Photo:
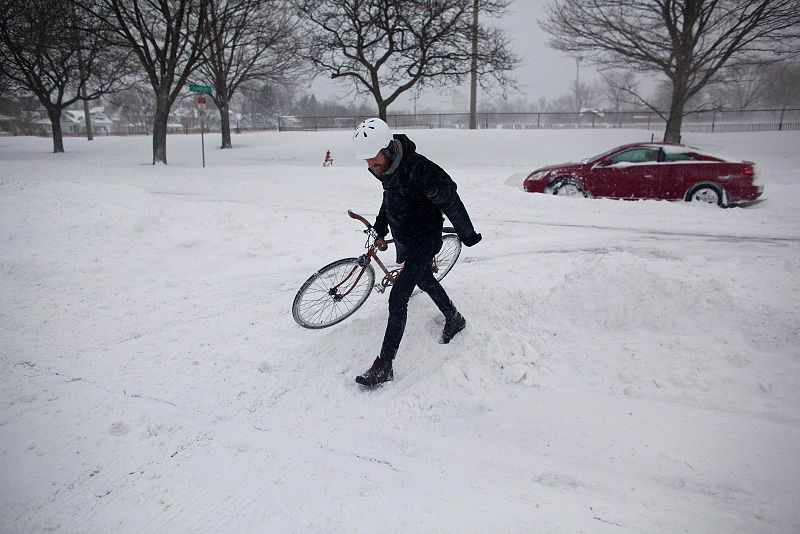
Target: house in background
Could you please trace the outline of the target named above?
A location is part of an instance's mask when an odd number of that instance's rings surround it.
[[[63,111],[61,117],[61,126],[63,135],[68,136],[86,135],[86,128],[85,115],[82,110],[68,110]],[[97,107],[90,110],[90,115],[92,124],[92,128],[94,135],[109,135],[117,132],[117,123],[104,114],[103,107]],[[24,133],[36,135],[52,135],[52,126],[50,120],[40,112],[37,118],[27,121],[23,128]]]
[[[31,114],[25,112],[28,106],[28,100],[10,96],[6,96],[0,95],[0,133],[5,134],[15,134],[21,130],[21,117]]]
[[[92,126],[92,130],[95,135],[107,135],[117,132],[117,124],[106,115],[103,107],[99,106],[89,110]],[[86,134],[86,128],[85,113],[81,110],[64,110],[62,113],[62,131],[66,134]]]
[[[145,107],[141,108],[134,106],[126,108],[112,103],[99,102],[90,111],[93,132],[94,136],[117,135],[151,135],[153,124],[152,112]],[[34,97],[0,96],[0,135],[29,135],[52,136],[52,125],[44,110]],[[200,122],[196,105],[190,106],[177,106],[171,111],[167,128],[169,134],[199,133]],[[86,128],[84,112],[81,105],[76,105],[74,109],[67,109],[62,112],[61,122],[63,136],[86,136]],[[208,113],[204,122],[208,132],[209,127],[219,127],[218,113]]]
[[[16,122],[16,118],[0,113],[0,135],[13,133],[13,126]]]
[[[93,132],[94,136],[115,135],[149,135],[152,127],[151,118],[142,116],[140,121],[132,121],[129,117],[125,117],[119,108],[113,105],[93,107],[90,111]],[[83,110],[75,109],[69,109],[62,112],[61,121],[62,133],[66,136],[79,136],[86,135],[86,129],[85,116]],[[36,116],[32,117],[17,129],[27,134],[48,136],[52,134],[52,126],[49,119],[41,112],[37,111]],[[173,113],[167,127],[170,134],[185,133],[185,127]]]

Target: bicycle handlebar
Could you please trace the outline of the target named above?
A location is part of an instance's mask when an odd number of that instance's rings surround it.
[[[372,225],[371,224],[367,219],[360,215],[350,210],[347,211],[347,212],[349,216],[353,219],[361,221],[368,229],[372,229]]]
[[[373,227],[369,221],[364,217],[348,209],[347,212],[350,218],[360,221],[369,229],[373,229]],[[455,228],[446,226],[442,230],[443,233],[448,234],[457,234]]]

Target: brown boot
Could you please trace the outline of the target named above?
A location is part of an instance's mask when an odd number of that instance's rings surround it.
[[[385,359],[378,357],[375,360],[371,368],[355,379],[358,384],[369,387],[375,387],[383,383],[394,380],[393,379],[392,359],[387,358]]]
[[[445,344],[449,343],[456,334],[465,328],[466,322],[462,315],[456,311],[455,315],[446,321],[444,326],[440,343]]]

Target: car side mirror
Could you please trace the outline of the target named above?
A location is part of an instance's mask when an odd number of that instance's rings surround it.
[[[602,167],[610,166],[614,163],[613,162],[611,159],[604,159],[599,162],[599,166],[604,166]]]

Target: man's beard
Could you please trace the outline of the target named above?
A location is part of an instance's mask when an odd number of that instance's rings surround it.
[[[376,176],[381,176],[386,173],[392,163],[387,158],[387,162],[384,164],[376,164],[370,167],[369,168],[372,173]]]

